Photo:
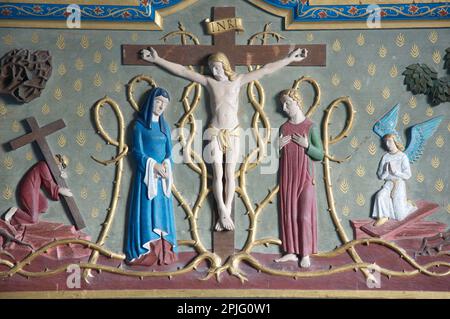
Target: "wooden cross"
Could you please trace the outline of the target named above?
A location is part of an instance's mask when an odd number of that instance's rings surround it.
[[[38,124],[34,117],[25,118],[25,122],[29,125],[31,132],[15,139],[9,142],[8,143],[11,149],[14,150],[33,142],[36,142],[38,148],[41,152],[45,160],[54,179],[58,186],[67,188],[65,181],[60,175],[60,171],[54,157],[46,140],[46,136],[47,136],[65,127],[66,126],[63,120],[61,119],[41,127]],[[73,198],[73,197],[60,196],[64,205],[68,211],[75,225],[78,230],[85,228],[85,223]]]
[[[310,66],[326,66],[326,44],[300,45],[236,45],[235,40],[235,31],[230,31],[213,35],[213,45],[151,45],[157,51],[159,56],[173,62],[184,65],[206,65],[208,56],[219,51],[225,53],[229,59],[233,69],[237,65],[261,65],[269,63],[287,56],[290,52],[299,47],[308,49],[309,54],[307,58],[300,62],[294,62],[289,65]],[[213,235],[213,251],[216,253],[224,260],[229,256],[233,255],[235,251],[234,244],[234,231],[215,232]],[[140,58],[140,50],[147,49],[150,45],[128,45],[126,44],[122,46],[122,64],[127,65],[143,65],[148,66],[150,63]],[[213,7],[213,21],[235,17],[235,7]],[[233,206],[232,219],[234,215],[234,201]]]

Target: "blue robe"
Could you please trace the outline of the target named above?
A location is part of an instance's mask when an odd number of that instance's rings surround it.
[[[147,188],[144,179],[147,161],[150,157],[160,164],[166,159],[170,159],[173,168],[173,163],[171,159],[171,151],[172,147],[170,135],[170,130],[167,124],[163,119],[158,122],[152,122],[149,128],[145,126],[141,120],[137,120],[134,127],[133,136],[132,154],[136,164],[136,170],[133,182],[127,228],[127,233],[125,245],[125,253],[128,261],[139,257],[143,254],[149,252],[149,243],[161,239],[157,231],[160,230],[164,233],[163,238],[171,244],[175,253],[177,253],[175,226],[173,210],[173,197],[171,193],[169,198],[164,193],[162,183],[162,179],[158,177],[157,188],[157,194],[153,199],[149,200],[147,196]],[[164,126],[164,130],[160,129]]]

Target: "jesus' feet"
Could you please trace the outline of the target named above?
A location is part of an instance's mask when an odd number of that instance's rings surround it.
[[[311,265],[310,257],[309,256],[305,256],[301,259],[300,266],[300,267],[305,268],[309,268]]]
[[[285,255],[280,258],[273,260],[278,263],[281,262],[294,261],[298,261],[298,257],[294,254],[287,254]]]
[[[215,229],[216,231],[233,230],[235,229],[234,223],[230,216],[226,214],[219,214],[219,218],[216,224]]]
[[[224,229],[220,221],[221,220],[217,220],[215,227],[214,226],[215,231],[219,231],[218,232],[225,230]]]
[[[4,217],[4,220],[8,223],[10,223],[10,221],[13,216],[16,212],[18,208],[16,207],[11,207],[6,213]]]

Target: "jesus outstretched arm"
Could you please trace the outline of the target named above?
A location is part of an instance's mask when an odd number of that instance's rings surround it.
[[[145,49],[141,51],[141,56],[144,60],[158,65],[164,68],[170,72],[178,76],[182,77],[191,81],[199,83],[203,85],[207,85],[207,81],[206,77],[201,74],[191,70],[179,64],[174,63],[159,57],[155,49],[150,47],[148,51]]]
[[[288,56],[282,59],[269,63],[265,65],[261,68],[251,72],[241,75],[241,85],[244,85],[248,83],[253,81],[258,80],[266,75],[271,74],[279,70],[293,62],[299,62],[305,59],[307,56],[308,51],[306,49],[302,49],[298,48],[290,53]]]

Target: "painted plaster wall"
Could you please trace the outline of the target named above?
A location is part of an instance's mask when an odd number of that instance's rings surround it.
[[[449,44],[450,29],[427,29],[299,31],[283,31],[281,18],[270,15],[243,1],[224,0],[212,1],[200,0],[189,8],[165,18],[163,32],[30,29],[0,28],[0,56],[14,48],[50,50],[53,57],[53,73],[41,97],[25,105],[18,105],[5,96],[0,97],[0,140],[1,144],[25,133],[21,120],[29,116],[35,116],[41,126],[63,117],[67,125],[65,129],[48,137],[48,141],[54,153],[65,153],[70,159],[68,182],[87,224],[86,232],[95,239],[105,218],[112,191],[114,169],[97,164],[91,158],[109,159],[115,152],[114,147],[105,144],[94,128],[92,108],[95,102],[106,95],[118,102],[124,115],[128,133],[135,115],[126,98],[126,84],[134,75],[143,74],[150,75],[172,94],[172,102],[165,116],[173,128],[184,112],[180,100],[187,81],[177,78],[155,67],[121,66],[120,44],[160,43],[160,38],[169,31],[177,30],[178,20],[204,44],[211,43],[210,36],[204,35],[201,21],[211,15],[211,6],[231,5],[236,7],[237,16],[244,18],[245,32],[236,37],[237,44],[245,44],[251,35],[262,30],[265,23],[272,22],[271,28],[285,37],[282,43],[327,43],[327,67],[290,67],[261,81],[266,95],[265,111],[273,128],[277,128],[286,120],[275,97],[278,92],[291,86],[295,80],[307,74],[317,80],[322,90],[321,106],[312,119],[320,124],[325,107],[338,97],[349,95],[357,111],[355,125],[349,137],[330,149],[338,157],[352,156],[348,163],[332,165],[332,176],[337,210],[348,235],[352,238],[349,220],[368,218],[371,208],[371,197],[382,184],[374,175],[383,152],[379,140],[371,130],[373,123],[396,103],[401,103],[399,131],[437,115],[445,117],[438,130],[429,142],[421,159],[412,166],[413,176],[407,184],[409,198],[414,199],[428,199],[441,205],[440,211],[428,219],[450,223],[449,176],[448,167],[450,128],[448,103],[430,108],[424,95],[414,96],[406,90],[401,73],[408,64],[425,63],[438,70],[440,77],[444,75],[442,59]],[[0,213],[4,212],[15,203],[15,188],[24,172],[39,159],[30,144],[13,152],[0,151]],[[327,210],[321,163],[316,163],[319,216],[319,248],[326,251],[333,248],[340,243]],[[107,247],[117,251],[122,251],[128,193],[132,174],[132,165],[129,155],[126,161],[119,205]],[[259,167],[248,174],[248,192],[253,202],[260,202],[277,181],[277,174],[262,174]],[[177,187],[191,205],[195,202],[199,184],[199,177],[184,164],[175,166],[175,179]],[[279,236],[277,201],[265,209],[259,221],[257,237]],[[242,247],[245,241],[248,218],[243,203],[236,199],[236,248]],[[201,238],[208,248],[211,241],[211,197],[201,211],[198,220]],[[254,111],[243,88],[240,99],[240,122],[244,129],[249,128]],[[176,205],[175,211],[178,239],[190,239],[189,228],[183,209]],[[60,203],[51,203],[48,213],[42,219],[69,223]],[[104,126],[113,137],[117,135],[117,123],[110,110],[104,110]],[[208,116],[207,105],[208,97],[204,96],[195,116],[206,128]],[[345,113],[341,110],[336,113],[331,125],[334,135],[344,126]],[[305,104],[310,105],[312,100],[312,90],[305,86],[304,93]],[[277,252],[277,246],[257,249],[263,252]],[[137,89],[137,96],[144,91],[145,85]],[[245,72],[246,68],[240,67],[238,71]]]

